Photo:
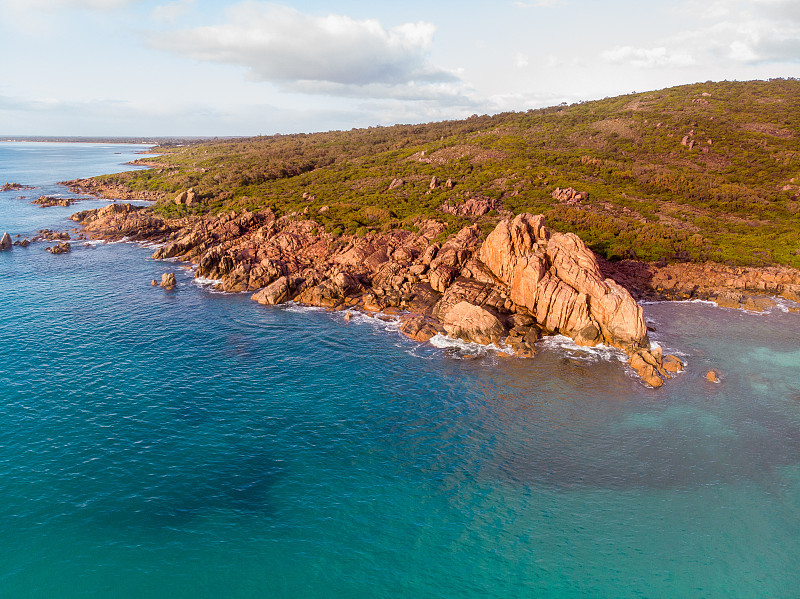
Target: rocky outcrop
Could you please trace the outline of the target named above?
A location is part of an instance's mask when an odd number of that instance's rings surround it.
[[[43,207],[50,207],[59,206],[66,207],[71,205],[75,202],[69,198],[65,198],[53,196],[40,196],[39,198],[31,202],[33,204],[39,205]]]
[[[43,241],[59,241],[70,240],[70,235],[65,231],[56,231],[47,229],[43,229],[38,231],[36,236],[32,237],[34,242]]]
[[[0,187],[0,192],[22,190],[29,190],[34,188],[29,186],[14,182],[7,182]]]
[[[160,285],[162,288],[169,289],[173,289],[177,284],[175,274],[171,272],[162,274],[162,279]]]
[[[518,356],[534,356],[536,342],[542,334],[565,334],[584,346],[604,343],[625,349],[631,355],[649,350],[649,342],[641,308],[619,284],[603,277],[592,253],[577,236],[547,231],[543,217],[526,214],[502,221],[485,239],[478,225],[467,226],[441,243],[434,241],[444,227],[434,221],[419,221],[416,232],[398,230],[362,236],[331,236],[316,221],[276,216],[270,211],[230,213],[165,221],[146,211],[121,203],[74,216],[91,234],[105,238],[125,237],[163,242],[153,255],[155,259],[176,258],[197,264],[196,276],[218,280],[217,287],[223,291],[252,292],[251,299],[268,306],[291,301],[334,309],[357,309],[402,314],[402,333],[421,342],[442,333],[471,342],[509,347]],[[653,373],[640,369],[654,387],[656,378],[669,376],[658,357]]]
[[[631,292],[639,300],[674,300],[697,299],[715,301],[720,307],[762,311],[775,305],[773,296],[780,296],[795,302],[800,302],[800,270],[777,266],[753,267],[741,267],[709,262],[704,263],[674,262],[645,263],[628,260],[612,263],[598,260],[605,276],[612,278]]]
[[[466,341],[484,344],[499,343],[505,332],[505,328],[496,316],[484,308],[462,301],[448,310],[443,319],[443,327],[451,337],[462,339]]]
[[[550,233],[544,226],[544,217],[521,214],[511,220],[502,221],[483,243],[479,256],[500,283],[504,284],[517,311],[530,315],[545,330],[566,335],[583,345],[595,345],[602,342],[631,352],[648,345],[647,332],[642,309],[626,291],[612,280],[603,278],[593,254],[575,234]]]
[[[0,240],[0,251],[5,250],[9,250],[12,246],[12,241],[11,237],[8,232],[4,232]]]
[[[189,188],[189,189],[181,193],[173,200],[174,204],[179,205],[193,206],[198,203],[198,198],[196,193],[193,188]]]
[[[54,246],[46,248],[46,251],[52,254],[63,254],[71,252],[71,244],[68,242],[61,242]]]
[[[583,201],[587,201],[589,196],[588,192],[579,192],[572,187],[564,188],[557,187],[551,194],[551,196],[562,204],[572,206],[580,205]]]
[[[134,200],[141,200],[156,201],[164,198],[165,194],[162,192],[146,190],[138,191],[132,190],[121,184],[110,183],[101,179],[89,178],[91,179],[79,179],[61,182],[61,184],[66,186],[74,193],[84,193],[109,199]]]
[[[502,206],[501,201],[483,196],[470,196],[462,203],[456,203],[452,201],[445,202],[439,209],[444,213],[470,218],[478,218],[488,213],[492,210],[500,209]]]
[[[142,239],[151,239],[165,236],[180,227],[181,223],[168,224],[148,210],[125,203],[112,203],[102,208],[84,211],[72,215],[71,219],[82,224],[89,233],[110,240],[119,240],[125,238]]]

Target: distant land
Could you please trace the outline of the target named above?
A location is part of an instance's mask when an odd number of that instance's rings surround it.
[[[108,143],[153,145],[163,147],[169,147],[228,139],[236,139],[233,137],[204,137],[200,136],[192,137],[163,136],[155,137],[115,136],[24,136],[0,135],[0,142],[45,142],[68,143]]]

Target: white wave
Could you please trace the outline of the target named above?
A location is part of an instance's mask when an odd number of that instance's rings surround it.
[[[672,304],[700,304],[713,306],[717,306],[716,302],[711,300],[693,299],[689,299],[685,300],[665,300],[645,301],[641,301],[637,303],[642,306],[647,305]]]
[[[794,301],[785,298],[779,297],[772,297],[773,301],[775,301],[775,309],[777,309],[784,313],[788,313],[799,308],[800,308],[800,304]]]
[[[303,313],[320,312],[325,311],[325,308],[314,306],[310,306],[299,304],[292,301],[280,305],[284,310],[294,313]]]
[[[212,287],[218,284],[222,284],[222,280],[218,279],[213,279],[200,277],[196,277],[192,279],[193,283],[200,287]]]
[[[137,245],[143,248],[148,249],[156,249],[160,248],[165,244],[161,242],[145,241],[136,241]]]
[[[627,362],[628,358],[623,350],[613,347],[602,345],[602,344],[590,347],[577,345],[571,338],[563,335],[556,335],[542,337],[542,345],[547,349],[564,353],[570,357],[577,360],[596,362],[602,360],[610,361],[615,359],[621,362]]]
[[[380,312],[376,313],[368,313],[350,309],[352,310],[344,310],[337,313],[340,318],[344,320],[348,311],[351,315],[351,322],[359,324],[365,324],[372,327],[390,332],[399,332],[402,324],[402,319],[396,315],[388,315]]]
[[[435,347],[441,349],[453,351],[458,354],[469,355],[486,355],[490,352],[498,352],[513,355],[513,350],[504,347],[502,348],[494,344],[483,345],[454,338],[441,334],[436,334],[430,339],[429,343]]]

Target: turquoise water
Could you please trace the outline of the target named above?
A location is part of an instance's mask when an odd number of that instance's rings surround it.
[[[462,357],[457,348],[422,347],[399,336],[391,323],[296,307],[264,308],[242,295],[221,295],[195,283],[182,264],[149,260],[152,250],[129,244],[75,244],[71,254],[52,256],[39,243],[0,255],[0,598],[510,597],[797,597],[800,580],[796,559],[800,552],[800,315],[778,310],[761,316],[698,304],[657,304],[644,307],[662,346],[684,354],[689,371],[657,391],[643,388],[610,352],[581,352],[552,340],[534,360]],[[105,145],[0,144],[0,180],[38,185],[36,190],[0,193],[0,230],[29,235],[39,228],[70,229],[69,213],[104,203],[92,200],[67,208],[42,209],[27,202],[45,193],[67,193],[56,180],[122,170],[137,148]],[[172,292],[148,285],[166,271],[175,271],[180,285]],[[709,384],[703,377],[712,366],[721,372],[722,384]]]

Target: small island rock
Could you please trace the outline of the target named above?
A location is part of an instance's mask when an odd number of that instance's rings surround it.
[[[46,252],[47,251],[52,254],[63,254],[71,252],[71,244],[65,241],[58,244],[54,246],[46,248]]]
[[[176,284],[176,279],[174,273],[164,273],[162,276],[161,287],[167,289],[171,289],[175,287],[177,283]]]

